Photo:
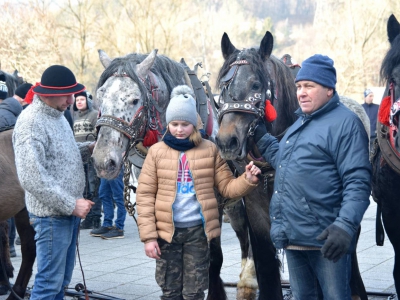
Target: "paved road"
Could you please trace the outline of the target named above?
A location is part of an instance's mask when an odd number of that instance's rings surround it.
[[[144,255],[143,245],[139,240],[137,228],[132,218],[127,216],[124,239],[110,240],[102,240],[101,238],[91,237],[88,230],[81,231],[79,251],[87,287],[89,290],[124,299],[159,299],[160,291],[154,279],[155,262]],[[376,205],[372,201],[370,206],[364,217],[362,224],[362,231],[357,251],[358,255],[360,268],[367,291],[395,293],[392,271],[394,261],[394,252],[387,238],[383,247],[376,247],[375,242],[375,217]],[[221,276],[225,282],[237,282],[240,271],[240,248],[234,232],[228,223],[222,225],[222,244],[224,256],[224,261]],[[78,262],[74,272],[71,286],[83,282],[82,275]],[[17,246],[18,257],[12,259],[14,266],[18,271],[21,261],[20,247]],[[236,299],[235,288],[226,287],[229,299]],[[286,264],[282,275],[282,279],[288,279]],[[368,299],[387,299],[387,297],[372,296]],[[29,284],[29,287],[33,285],[33,276]],[[0,296],[0,300],[7,297]]]

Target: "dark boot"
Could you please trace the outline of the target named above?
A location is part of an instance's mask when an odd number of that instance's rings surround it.
[[[96,218],[94,219],[93,220],[93,229],[97,229],[101,227],[101,222],[100,218]]]
[[[93,223],[93,219],[91,218],[87,218],[83,220],[80,224],[80,229],[83,230],[88,229],[92,229],[94,228]]]
[[[7,285],[5,285],[1,284],[0,287],[0,295],[4,295],[8,294],[9,289]]]

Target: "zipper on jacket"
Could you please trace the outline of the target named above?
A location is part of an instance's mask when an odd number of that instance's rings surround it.
[[[206,230],[206,221],[204,215],[203,216],[202,206],[197,196],[197,193],[195,185],[195,181],[192,174],[193,174],[189,163],[190,178],[191,177],[193,183],[193,187],[195,192],[196,199],[200,206],[200,213],[203,225],[203,229],[207,239],[207,241],[209,241],[208,236]]]

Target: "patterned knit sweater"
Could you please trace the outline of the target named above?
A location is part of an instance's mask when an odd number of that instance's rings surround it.
[[[97,120],[98,112],[91,108],[84,111],[80,111],[78,112],[78,116],[75,118],[73,127],[75,139],[77,142],[94,141],[94,136],[96,133],[96,127],[95,127]]]
[[[25,191],[25,198],[28,210],[35,215],[41,217],[67,215],[72,215],[77,199],[82,198],[85,182],[83,163],[89,160],[90,154],[87,143],[78,144],[76,143],[68,122],[62,112],[52,108],[43,102],[35,95],[33,103],[21,113],[16,124],[13,135],[13,141],[16,166],[19,180]]]

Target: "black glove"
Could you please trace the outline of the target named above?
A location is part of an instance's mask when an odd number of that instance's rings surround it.
[[[267,132],[265,125],[262,121],[258,121],[258,124],[257,122],[256,127],[254,133],[254,142],[257,143]]]
[[[321,241],[327,239],[322,248],[321,252],[326,259],[332,260],[336,263],[344,254],[346,254],[351,244],[352,238],[346,231],[339,227],[332,224],[326,228],[316,239]]]

